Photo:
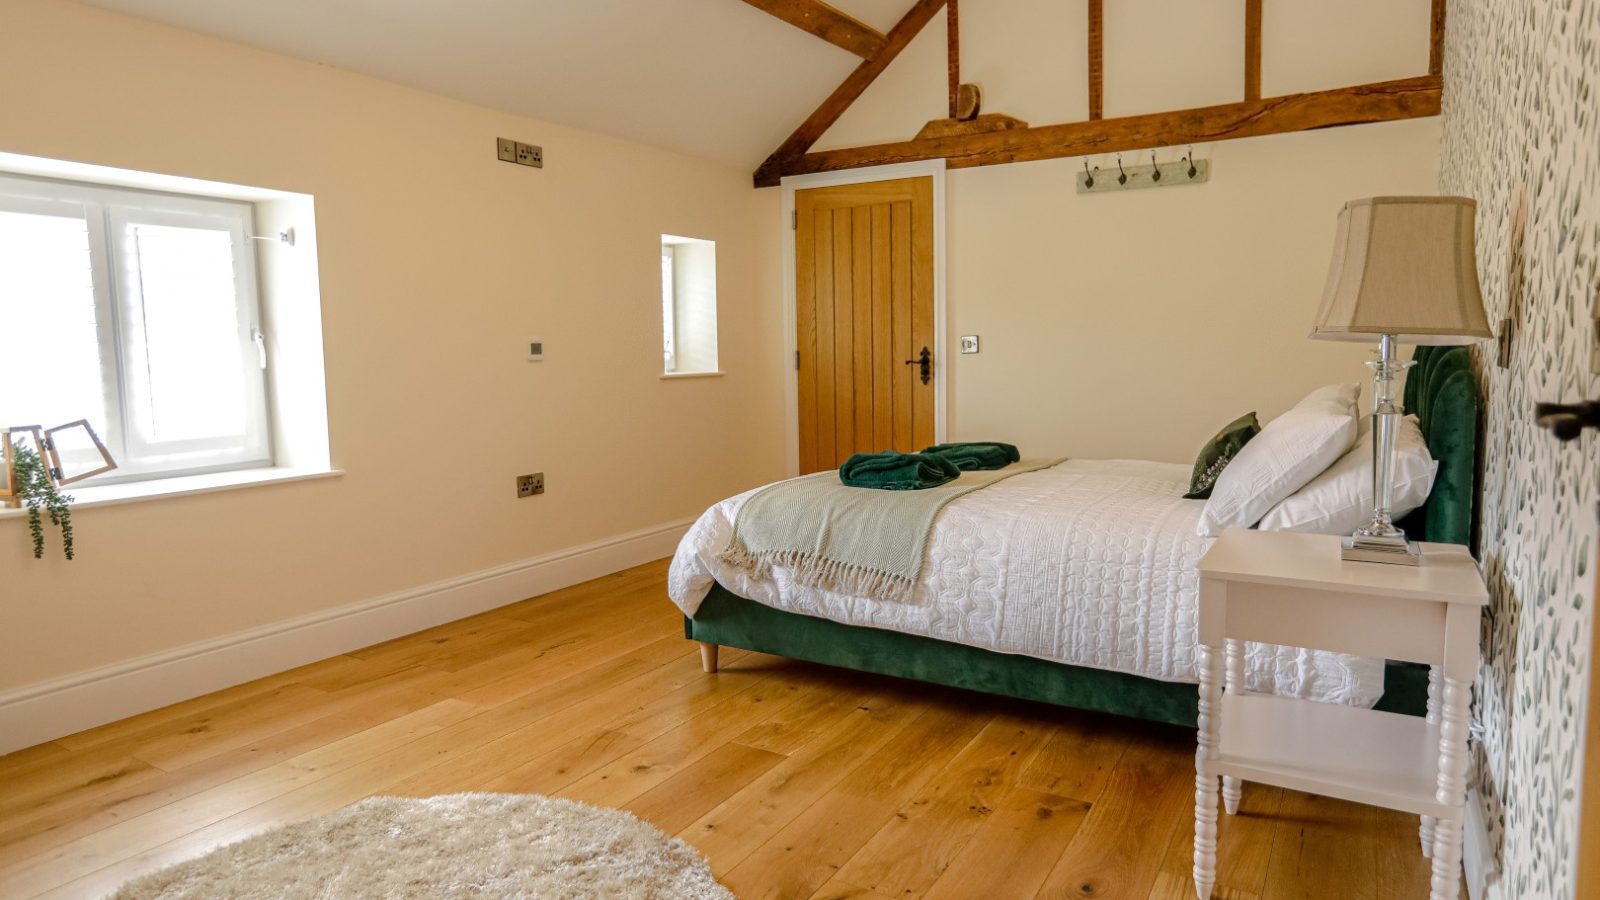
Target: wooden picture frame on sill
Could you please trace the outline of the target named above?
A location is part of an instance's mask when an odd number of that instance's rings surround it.
[[[4,481],[0,489],[0,506],[8,508],[17,508],[21,506],[21,496],[15,473],[15,434],[27,434],[32,436],[35,451],[39,453],[43,460],[43,429],[39,426],[29,426],[18,426],[0,427],[0,445],[3,445],[3,457],[0,457],[0,480]]]
[[[18,505],[16,497],[15,477],[13,473],[14,459],[14,452],[10,437],[9,429],[0,429],[0,507],[12,508]]]
[[[108,450],[87,419],[81,419],[43,430],[41,445],[49,455],[47,467],[51,474],[51,480],[59,487],[74,483],[114,470],[118,467]],[[102,465],[89,471],[68,476],[62,465],[55,435],[77,427],[81,427],[102,459]]]

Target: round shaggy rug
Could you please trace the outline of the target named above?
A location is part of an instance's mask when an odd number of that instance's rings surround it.
[[[374,797],[316,819],[272,830],[125,884],[114,900],[173,900],[177,898],[297,898],[525,898],[541,900],[736,900],[718,883],[696,851],[623,811],[537,795],[468,793],[419,799]]]

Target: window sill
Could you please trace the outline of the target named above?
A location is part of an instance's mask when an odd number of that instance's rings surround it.
[[[724,373],[720,371],[707,371],[703,372],[682,372],[662,373],[660,376],[661,380],[671,380],[701,378],[723,377]]]
[[[340,469],[268,467],[169,478],[110,485],[81,487],[68,485],[63,491],[74,498],[73,509],[137,502],[165,497],[207,493],[272,484],[338,477],[344,474]],[[0,519],[26,515],[26,509],[0,508]]]

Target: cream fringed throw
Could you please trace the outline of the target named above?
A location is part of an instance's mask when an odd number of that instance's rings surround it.
[[[787,569],[798,583],[846,594],[884,600],[909,601],[920,577],[928,534],[941,508],[959,497],[1012,476],[1056,465],[1063,460],[1024,460],[999,470],[963,472],[958,478],[937,487],[912,491],[879,491],[844,486],[834,470],[777,483],[751,496],[737,512],[732,539],[720,559],[757,577],[768,577],[773,566]]]

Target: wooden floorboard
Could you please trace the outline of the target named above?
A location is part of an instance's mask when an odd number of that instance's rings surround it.
[[[859,674],[724,648],[720,673],[706,675],[666,596],[663,560],[0,757],[0,898],[97,896],[132,878],[267,828],[317,815],[375,794],[418,796],[479,790],[549,793],[627,809],[701,848],[717,875],[744,900],[904,900],[908,898],[1118,898],[1182,900],[1192,897],[1193,731]],[[1222,817],[1216,897],[1237,900],[1315,897],[1393,898],[1427,896],[1428,873],[1411,816],[1258,785],[1247,785],[1240,814]]]

